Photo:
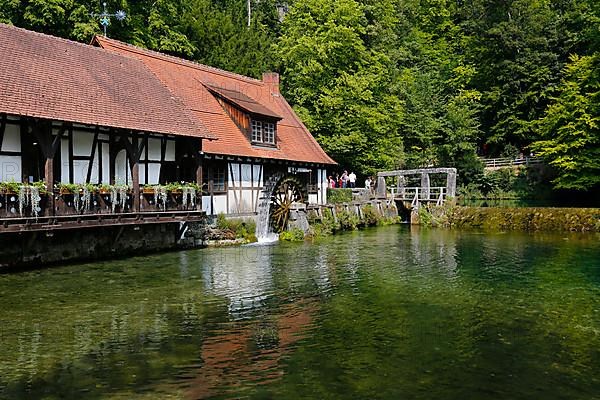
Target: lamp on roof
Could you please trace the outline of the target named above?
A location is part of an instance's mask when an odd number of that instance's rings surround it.
[[[100,23],[103,27],[104,37],[107,37],[107,28],[110,24],[110,17],[115,17],[118,21],[122,21],[126,18],[126,14],[124,10],[119,10],[112,14],[108,13],[106,1],[103,4],[103,12],[99,14],[91,13],[90,15],[95,18],[100,18]]]

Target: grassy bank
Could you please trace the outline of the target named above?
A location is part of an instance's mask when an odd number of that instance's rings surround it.
[[[456,206],[443,208],[433,208],[429,210],[422,209],[420,213],[422,225],[443,226],[454,228],[477,228],[500,231],[529,231],[552,232],[600,232],[600,209],[594,208],[539,208],[461,207]]]
[[[329,236],[336,233],[346,231],[353,231],[358,229],[367,227],[389,225],[399,223],[400,219],[397,217],[382,215],[376,208],[371,205],[364,205],[360,217],[352,212],[341,209],[337,210],[335,218],[329,209],[324,210],[322,217],[318,217],[315,212],[309,212],[308,217],[310,228],[306,236],[301,229],[293,229],[280,234],[280,240],[285,241],[302,241],[306,239],[314,239]],[[392,210],[385,209],[388,212]]]

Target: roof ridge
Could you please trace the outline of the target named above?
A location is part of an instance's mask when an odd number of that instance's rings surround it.
[[[186,66],[203,70],[207,72],[213,72],[236,79],[251,83],[265,85],[262,80],[239,74],[219,68],[211,66],[194,61],[171,55],[133,45],[122,41],[97,35],[95,35],[94,40],[98,40],[100,42],[104,41],[128,48],[162,60],[173,62]]]
[[[87,49],[94,49],[91,51],[96,51],[101,52],[105,54],[116,54],[103,48],[95,46],[91,46],[88,44],[80,42],[70,39],[45,33],[39,32],[9,24],[4,23],[0,22],[0,28],[6,28],[19,31],[24,32],[31,35],[39,36],[50,39],[68,43],[74,45]]]

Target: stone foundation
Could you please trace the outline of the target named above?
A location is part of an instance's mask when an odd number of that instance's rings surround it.
[[[48,265],[80,261],[86,261],[113,258],[129,255],[136,255],[185,248],[199,247],[204,245],[203,238],[205,227],[205,222],[189,222],[185,224],[179,223],[146,224],[122,226],[110,226],[71,230],[58,230],[50,232],[33,232],[5,233],[0,236],[1,243],[0,250],[0,270],[17,270],[21,268],[38,268]]]

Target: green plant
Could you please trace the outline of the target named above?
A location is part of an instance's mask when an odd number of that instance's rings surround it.
[[[360,224],[360,220],[358,216],[354,214],[344,210],[337,214],[339,225],[342,230],[355,230],[358,226]]]
[[[18,193],[20,188],[23,184],[18,182],[12,181],[8,181],[10,182],[0,182],[0,191],[6,193]]]
[[[30,186],[37,188],[40,194],[46,194],[48,193],[46,183],[42,181],[37,181],[30,184]]]
[[[304,241],[305,237],[304,233],[301,229],[297,228],[288,231],[284,231],[280,234],[279,238],[281,241],[285,241],[296,242]]]
[[[71,194],[79,192],[80,186],[79,184],[65,183],[59,183],[58,186],[57,184],[58,188],[61,192],[73,193]]]
[[[368,204],[369,205],[365,205],[362,209],[362,222],[367,226],[373,226],[378,224],[381,218],[372,205]]]
[[[336,204],[347,203],[352,201],[352,189],[342,188],[338,188],[334,189],[329,187],[327,190],[327,199],[328,203],[332,204]]]
[[[419,219],[419,224],[422,226],[432,226],[433,218],[432,214],[429,211],[425,206],[421,206],[418,211]]]
[[[216,221],[216,227],[221,230],[231,231],[235,233],[236,238],[241,238],[251,242],[258,240],[255,235],[256,227],[256,222],[252,219],[242,219],[238,218],[232,219],[227,219],[224,213],[218,213]]]

